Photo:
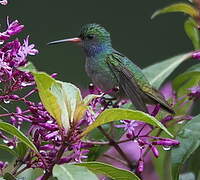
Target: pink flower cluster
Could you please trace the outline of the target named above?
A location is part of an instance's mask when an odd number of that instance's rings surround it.
[[[0,80],[3,84],[3,92],[1,95],[1,100],[3,96],[8,95],[12,92],[22,88],[25,86],[30,85],[34,83],[32,75],[29,73],[23,72],[16,69],[27,64],[27,56],[30,55],[36,55],[38,52],[38,50],[34,48],[34,44],[29,44],[29,36],[21,43],[18,39],[12,40],[14,41],[7,42],[10,38],[10,37],[15,35],[19,33],[24,29],[24,25],[21,25],[17,20],[13,21],[12,20],[11,24],[7,18],[7,29],[4,31],[0,33],[0,39],[2,47],[0,47]]]

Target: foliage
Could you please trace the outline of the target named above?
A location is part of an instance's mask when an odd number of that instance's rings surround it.
[[[0,126],[0,149],[11,155],[13,159],[0,160],[0,179],[31,179],[43,180],[50,179],[90,179],[109,178],[118,180],[125,179],[144,179],[150,176],[144,172],[152,165],[150,156],[154,157],[152,170],[158,175],[160,175],[159,179],[166,179],[163,174],[167,174],[169,179],[194,179],[200,177],[199,165],[194,161],[199,159],[200,141],[199,129],[200,125],[200,114],[194,115],[192,111],[200,97],[200,63],[196,64],[172,78],[171,74],[185,61],[192,59],[200,59],[200,39],[199,34],[200,20],[199,1],[190,1],[186,3],[176,3],[159,10],[152,15],[152,19],[161,14],[176,12],[182,12],[188,15],[184,23],[184,29],[193,46],[194,50],[165,59],[147,67],[142,70],[149,81],[155,88],[160,90],[167,101],[172,104],[175,114],[170,114],[162,110],[159,105],[148,105],[148,113],[135,110],[129,100],[112,100],[110,94],[118,92],[117,87],[105,92],[91,84],[84,93],[76,86],[71,83],[56,80],[56,73],[49,75],[47,73],[38,71],[28,58],[39,53],[34,44],[29,44],[29,35],[22,43],[17,39],[11,41],[12,37],[18,35],[25,27],[17,20],[11,22],[7,19],[7,29],[0,34],[0,108],[6,112],[0,114],[1,119]],[[15,106],[16,110],[7,109],[11,102]],[[7,5],[7,0],[2,0],[0,5]],[[30,98],[37,95],[40,100]],[[79,41],[79,37],[72,40]],[[189,167],[185,165],[189,162]]]

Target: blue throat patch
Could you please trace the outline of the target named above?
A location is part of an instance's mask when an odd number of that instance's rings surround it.
[[[91,45],[91,44],[89,45],[84,47],[84,50],[86,54],[86,56],[90,57],[94,57],[101,54],[102,53],[107,53],[111,52],[112,47],[111,47],[110,43],[109,45],[107,44],[95,44]]]

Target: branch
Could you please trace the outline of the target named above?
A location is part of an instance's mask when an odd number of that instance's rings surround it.
[[[93,145],[110,145],[112,144],[108,141],[100,142],[102,141],[92,141],[86,140],[88,141],[83,141],[81,142]],[[115,141],[116,144],[119,144],[131,141],[134,139],[124,139],[126,140]]]
[[[127,163],[129,167],[131,170],[134,169],[134,165],[133,164],[130,160],[122,150],[120,147],[110,135],[106,133],[104,129],[100,126],[98,128],[102,133],[102,135],[103,133],[105,137],[109,140],[109,144],[113,146],[114,146],[115,149]]]

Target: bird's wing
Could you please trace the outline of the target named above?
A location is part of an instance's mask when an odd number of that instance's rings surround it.
[[[157,90],[153,88],[151,88],[151,89],[147,87],[148,88],[144,89],[145,94],[148,96],[154,101],[160,104],[162,108],[169,112],[173,114],[175,113],[174,111],[169,104],[165,99],[163,95]]]
[[[144,94],[143,92],[138,85],[133,73],[121,62],[120,58],[123,58],[123,54],[121,57],[119,53],[113,53],[107,56],[106,61],[108,65],[118,81],[119,85],[130,99],[135,106],[137,110],[139,110],[147,113],[148,111],[144,101],[142,97]]]

